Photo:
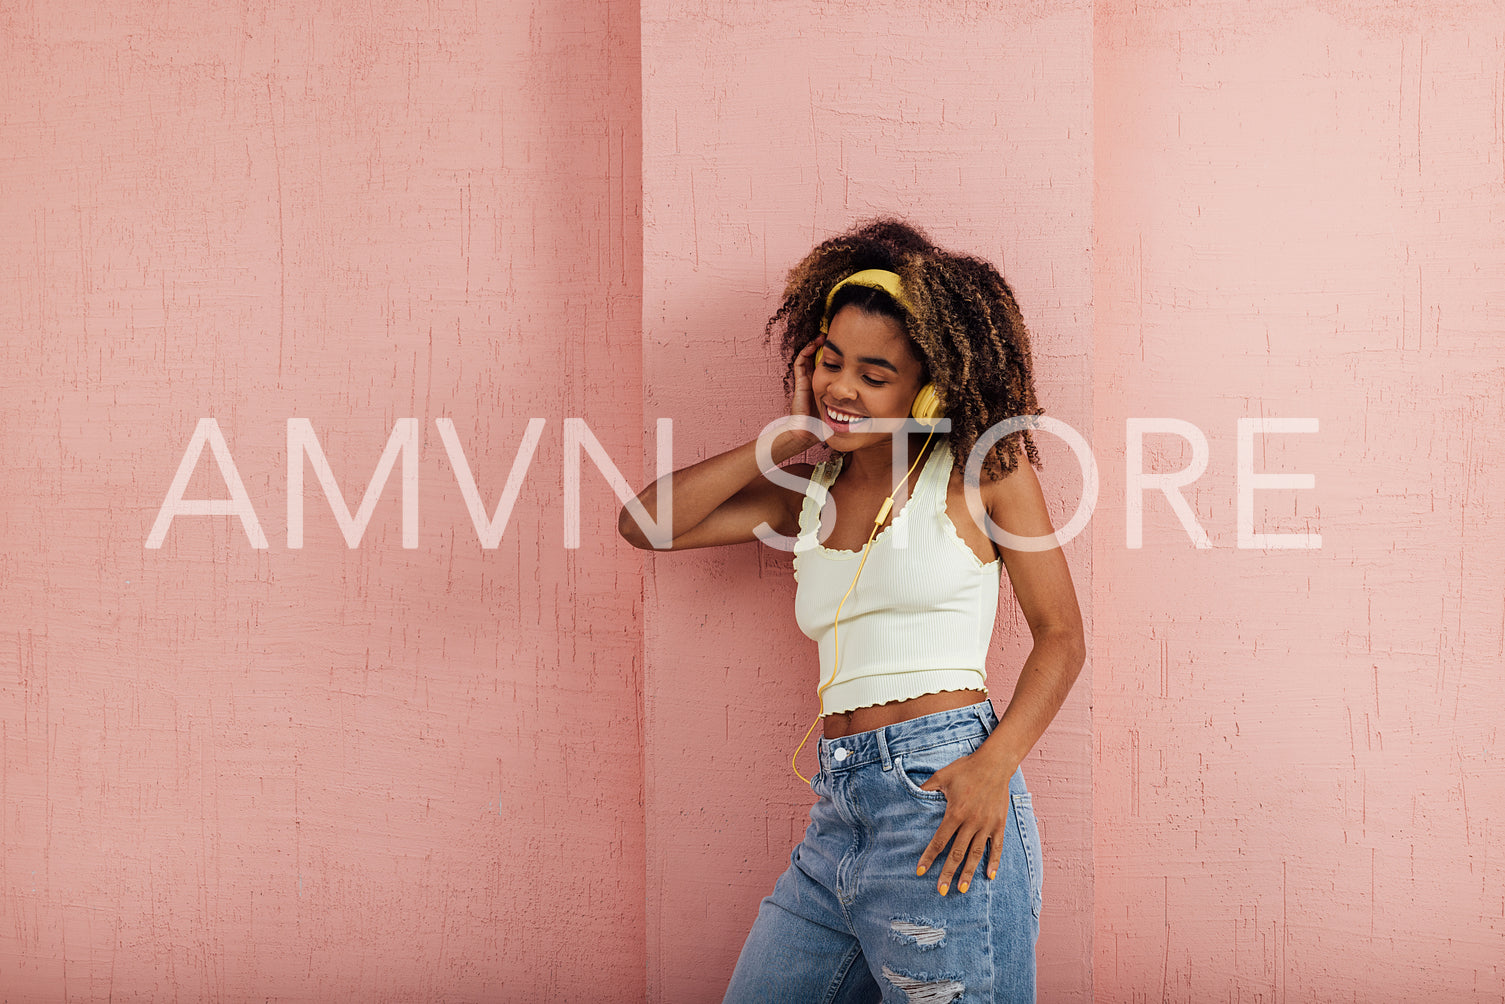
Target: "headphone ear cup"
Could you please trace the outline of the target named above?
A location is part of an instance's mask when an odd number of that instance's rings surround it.
[[[911,417],[924,425],[934,425],[945,413],[943,402],[933,382],[922,387],[915,397],[911,410]]]

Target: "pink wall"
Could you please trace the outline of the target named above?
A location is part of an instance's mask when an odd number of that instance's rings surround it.
[[[508,1000],[540,986],[579,1000],[610,984],[630,1000],[643,995],[644,878],[639,725],[641,560],[616,539],[613,493],[588,469],[581,549],[565,551],[561,511],[562,419],[580,415],[616,457],[637,446],[640,401],[637,11],[608,4],[518,3],[440,11],[433,4],[276,9],[130,3],[13,7],[0,31],[0,189],[0,535],[0,797],[0,995],[13,1002],[71,999]],[[398,467],[358,547],[348,548],[308,464],[304,547],[287,547],[287,421],[308,418],[353,511],[397,420],[416,416],[421,431],[418,548],[403,549]],[[237,519],[180,517],[159,550],[143,546],[197,421],[215,416],[271,546],[253,549]],[[452,419],[489,510],[500,495],[529,417],[548,423],[501,546],[481,548],[434,421]],[[187,497],[226,498],[226,486],[206,450]]]
[[[1505,616],[1502,438],[1505,434],[1505,246],[1499,241],[1505,210],[1505,12],[1496,4],[1098,3],[1095,36],[1096,265],[1095,438],[1106,487],[1094,534],[1094,806],[1096,875],[1094,977],[1099,1000],[1244,1001],[1498,1001],[1505,997],[1505,768],[1499,755]],[[1127,417],[1183,418],[1206,433],[1209,467],[1186,496],[1213,549],[1197,550],[1159,492],[1146,497],[1142,550],[1126,548],[1122,450]],[[1320,533],[1321,550],[1238,549],[1237,419],[1311,417],[1319,430],[1261,437],[1253,470],[1314,475],[1313,488],[1254,492],[1254,528],[1271,533]],[[1148,438],[1146,469],[1177,471],[1191,456],[1175,436]]]
[[[564,419],[581,416],[631,482],[649,475],[657,418],[674,418],[678,465],[750,438],[781,405],[778,364],[760,338],[786,269],[815,241],[869,214],[896,210],[1005,268],[1032,327],[1044,406],[1092,440],[1103,483],[1094,520],[1067,548],[1093,651],[1068,705],[1026,765],[1047,847],[1041,1000],[1499,1000],[1505,996],[1505,774],[1498,753],[1505,651],[1505,484],[1494,463],[1504,425],[1505,16],[1492,2],[946,5],[647,3],[227,7],[126,3],[33,5],[0,13],[0,728],[0,995],[11,1001],[104,998],[717,1000],[748,924],[802,830],[810,796],[786,765],[814,710],[812,653],[794,624],[787,556],[757,547],[646,558],[616,539],[613,491],[585,459],[581,547],[566,549]],[[287,546],[288,419],[308,419],[353,512],[399,419],[417,419],[418,547],[404,548],[399,462],[352,549],[306,460],[303,547]],[[1179,418],[1206,434],[1208,469],[1184,494],[1213,548],[1196,549],[1162,494],[1145,492],[1142,547],[1126,547],[1125,423]],[[231,516],[180,516],[160,549],[144,546],[180,460],[202,417],[216,417],[269,546],[258,550]],[[1238,419],[1316,417],[1318,430],[1257,439],[1252,470],[1313,475],[1313,487],[1252,493],[1256,530],[1322,534],[1320,550],[1238,548]],[[451,419],[488,512],[502,494],[530,417],[546,423],[499,547],[481,546],[436,420]],[[1082,490],[1071,452],[1046,436],[1043,484],[1063,525]],[[1029,637],[1007,592],[991,674],[1004,701]],[[1193,459],[1180,439],[1147,435],[1145,468],[1170,473]],[[185,496],[223,499],[226,483],[206,450]]]

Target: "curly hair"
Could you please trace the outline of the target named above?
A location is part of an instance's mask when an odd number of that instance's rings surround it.
[[[846,303],[899,319],[923,360],[927,379],[934,382],[945,404],[957,468],[963,468],[978,439],[992,426],[1010,417],[1043,415],[1035,394],[1029,334],[1010,286],[992,264],[975,256],[953,253],[936,246],[922,231],[896,218],[879,218],[821,243],[790,271],[781,304],[766,324],[765,335],[777,339],[788,364],[784,379],[785,393],[792,393],[794,356],[819,336],[828,293],[837,282],[856,271],[877,267],[899,274],[910,310],[903,309],[879,289],[844,287],[833,303],[833,313]],[[1014,472],[1020,449],[1035,467],[1044,466],[1027,426],[1002,437],[988,452],[981,467],[986,476],[999,477]]]

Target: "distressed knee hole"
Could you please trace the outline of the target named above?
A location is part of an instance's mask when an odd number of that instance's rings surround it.
[[[934,947],[944,943],[945,929],[937,926],[895,918],[891,923],[891,929],[900,940],[907,941],[922,947]]]
[[[883,977],[906,994],[909,1004],[948,1004],[961,996],[965,988],[963,983],[951,979],[932,980],[918,979],[897,973],[887,966],[881,968]]]

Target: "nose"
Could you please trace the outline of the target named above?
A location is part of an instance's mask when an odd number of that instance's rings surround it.
[[[857,395],[855,389],[851,383],[844,366],[840,371],[833,375],[828,387],[828,394],[834,399],[845,401],[855,399]]]

